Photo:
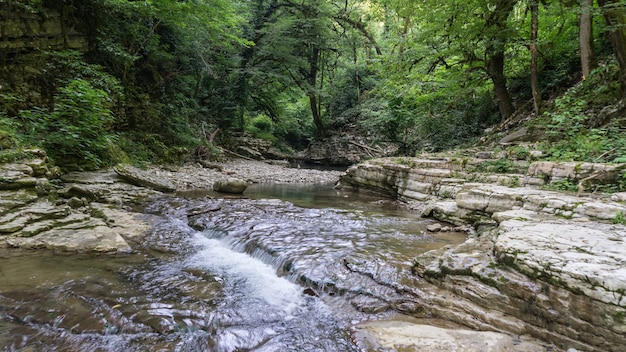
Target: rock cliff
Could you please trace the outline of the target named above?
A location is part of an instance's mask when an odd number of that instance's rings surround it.
[[[461,245],[428,252],[415,258],[412,269],[415,276],[455,295],[453,300],[442,300],[421,290],[422,299],[430,315],[479,329],[530,335],[565,349],[572,348],[587,351],[626,351],[626,229],[624,217],[626,210],[622,194],[615,194],[612,199],[588,193],[591,184],[612,182],[623,177],[624,165],[583,163],[519,162],[508,165],[506,174],[483,172],[494,162],[477,159],[444,159],[383,158],[352,166],[340,182],[344,185],[386,193],[419,206],[425,216],[431,216],[458,225],[471,224],[476,231]],[[578,185],[578,194],[549,191],[539,187],[564,181]]]

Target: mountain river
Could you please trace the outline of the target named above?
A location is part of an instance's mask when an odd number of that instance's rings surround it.
[[[5,351],[357,351],[368,350],[354,332],[354,325],[364,321],[401,317],[402,295],[386,283],[414,280],[410,272],[412,259],[421,252],[464,241],[465,234],[452,232],[428,233],[425,227],[434,220],[423,219],[393,202],[361,194],[335,191],[331,185],[257,185],[250,186],[244,197],[228,198],[213,193],[188,192],[153,200],[142,209],[154,229],[141,243],[133,243],[134,253],[111,255],[63,254],[46,251],[0,250],[0,350]],[[377,273],[376,280],[350,268],[361,265]]]

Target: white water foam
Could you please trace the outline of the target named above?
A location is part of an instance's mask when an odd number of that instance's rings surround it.
[[[201,249],[185,261],[185,266],[207,270],[222,277],[226,283],[238,286],[237,291],[245,293],[245,300],[249,302],[255,302],[263,306],[269,305],[285,312],[285,319],[290,319],[305,302],[301,288],[285,279],[277,276],[275,269],[259,260],[246,254],[232,250],[224,241],[208,238],[201,233],[196,233],[192,238],[192,243]]]

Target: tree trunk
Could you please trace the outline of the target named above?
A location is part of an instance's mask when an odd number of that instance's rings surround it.
[[[609,33],[614,52],[620,68],[620,73],[619,77],[622,89],[622,99],[626,101],[626,6],[619,0],[598,0],[598,4],[599,4],[606,22],[609,29]]]
[[[518,0],[498,0],[495,4],[495,8],[486,21],[487,30],[492,33],[486,48],[485,54],[486,58],[486,70],[494,85],[494,91],[501,115],[503,119],[508,118],[515,110],[512,99],[508,91],[506,77],[504,73],[505,45],[507,40],[506,35],[507,19]]]
[[[538,0],[531,0],[530,4],[531,20],[530,55],[531,53],[531,87],[534,109],[536,115],[540,114],[542,102],[541,94],[539,89],[538,72],[538,54],[537,50],[538,32],[538,19],[539,7]]]
[[[494,54],[488,59],[487,66],[487,72],[493,82],[496,99],[501,115],[503,119],[508,118],[515,110],[512,99],[507,88],[507,81],[504,72],[504,52],[501,52]]]
[[[317,76],[319,68],[320,52],[321,51],[318,46],[313,45],[309,59],[309,70],[307,79],[308,83],[307,91],[307,95],[309,99],[313,121],[317,129],[320,136],[325,137],[326,133],[325,127],[322,121],[320,107],[321,102],[319,100],[317,90]]]
[[[593,17],[592,13],[593,7],[593,0],[581,0],[581,13],[579,23],[579,35],[580,55],[582,71],[583,81],[597,65],[595,57],[593,41]]]

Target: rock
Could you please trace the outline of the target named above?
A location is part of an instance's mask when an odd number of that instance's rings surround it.
[[[352,299],[351,302],[352,306],[358,310],[370,314],[377,314],[385,311],[389,309],[390,305],[385,301],[370,297],[359,296]]]
[[[386,321],[371,321],[358,324],[353,331],[354,338],[361,350],[374,351],[418,351],[441,352],[455,351],[474,352],[492,352],[511,351],[524,352],[547,351],[541,342],[530,338],[513,336],[506,334],[488,331],[477,331],[458,328],[449,329],[428,325],[399,320],[388,320]]]
[[[626,259],[626,252],[622,244],[626,239],[626,229],[622,226],[594,223],[570,223],[558,220],[545,220],[538,222],[512,219],[501,222],[498,236],[495,243],[494,252],[499,261],[510,263],[519,270],[527,275],[554,278],[555,284],[567,289],[571,289],[595,300],[617,306],[626,306],[626,301],[621,294],[626,288],[626,269],[622,266]]]
[[[531,164],[527,172],[527,176],[532,177],[544,178],[548,179],[551,184],[560,181],[566,180],[572,183],[576,183],[581,180],[585,179],[591,183],[608,183],[615,182],[626,169],[626,164],[588,163],[590,162],[561,162],[539,161]]]
[[[119,176],[128,182],[134,185],[148,188],[163,192],[172,192],[176,191],[176,187],[168,180],[164,178],[160,178],[158,172],[152,173],[148,173],[130,165],[118,164],[114,169]]]
[[[427,226],[427,230],[430,232],[437,232],[442,231],[442,225],[438,223],[434,223],[436,224],[431,224]]]
[[[86,198],[87,200],[92,201],[98,200],[99,198],[95,191],[84,186],[78,185],[71,185],[67,191],[61,194],[62,196],[71,198],[74,197]]]
[[[532,138],[530,131],[528,127],[523,127],[506,136],[499,141],[499,144],[504,144],[504,145],[513,143],[518,142],[530,141]]]
[[[113,229],[108,227],[103,223],[91,223],[83,225],[86,227],[74,226],[69,226],[62,228],[56,228],[39,234],[33,237],[24,238],[22,237],[14,237],[7,239],[7,244],[16,247],[30,249],[45,248],[69,252],[130,252],[131,248],[121,235]]]
[[[37,194],[32,190],[21,189],[16,191],[0,191],[0,215],[14,208],[20,207],[33,202],[38,199]]]
[[[248,183],[240,179],[234,178],[224,178],[216,181],[213,185],[213,190],[223,193],[241,194],[245,191],[248,186]]]
[[[48,168],[48,164],[46,159],[34,159],[23,162],[27,165],[33,170],[33,175],[37,177],[43,177],[49,172]]]
[[[83,201],[80,198],[76,197],[72,197],[67,201],[67,205],[74,209],[81,207],[85,205]]]
[[[573,182],[587,181],[613,182],[615,175],[622,176],[626,167],[620,164],[535,162],[531,165],[526,175],[506,175],[509,179],[518,178],[514,188],[498,185],[501,175],[480,175],[468,170],[477,165],[472,159],[452,160],[433,160],[413,158],[383,158],[350,167],[341,181],[357,188],[369,188],[399,199],[417,199],[421,197],[433,197],[421,214],[460,226],[470,224],[477,231],[462,244],[449,246],[417,256],[410,271],[445,291],[422,303],[436,317],[464,324],[478,330],[491,329],[519,334],[527,333],[538,339],[585,351],[623,351],[626,347],[626,322],[623,318],[626,311],[626,270],[624,266],[626,259],[626,230],[622,222],[626,209],[622,194],[613,195],[612,201],[602,197],[588,197],[537,189],[543,181],[566,180]],[[432,344],[424,348],[420,341],[411,350],[438,350]],[[399,346],[390,341],[384,347],[395,350]],[[454,297],[444,301],[440,295]],[[420,289],[418,295],[423,295],[427,290]],[[460,350],[472,350],[464,345]]]
[[[619,192],[621,193],[616,193],[612,194],[611,198],[613,201],[620,202],[626,202],[626,192]]]
[[[25,164],[5,164],[0,166],[0,190],[12,190],[28,188],[36,188],[42,181],[34,176],[35,174],[32,168]]]
[[[492,151],[480,151],[475,154],[475,156],[476,158],[481,159],[494,159],[494,154],[496,154]]]

